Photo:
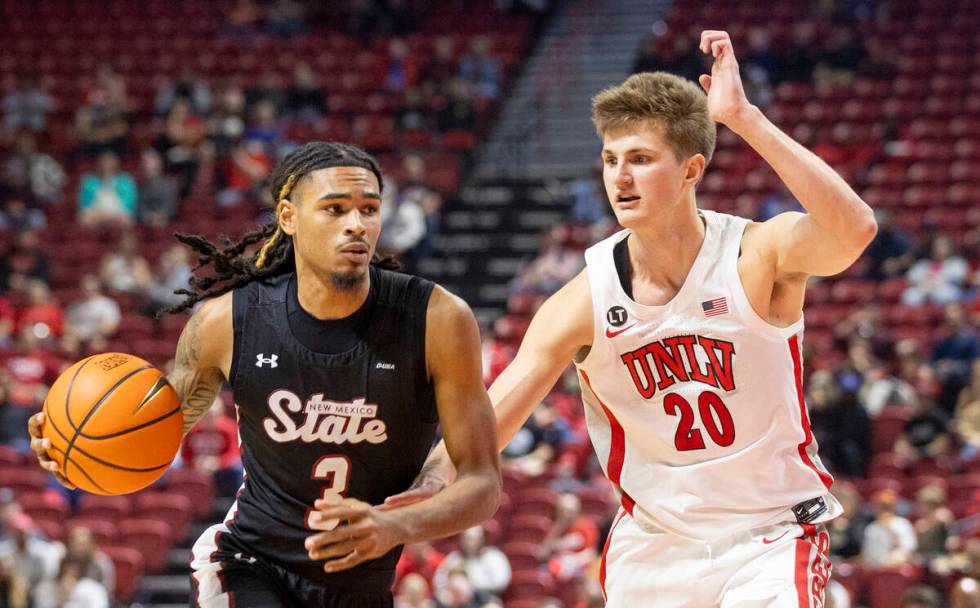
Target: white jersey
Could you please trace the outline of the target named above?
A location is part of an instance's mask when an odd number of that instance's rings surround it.
[[[708,540],[795,518],[791,507],[823,496],[827,510],[809,521],[827,521],[843,510],[828,490],[833,480],[819,460],[803,398],[801,367],[802,318],[787,328],[776,328],[757,315],[746,297],[736,266],[746,219],[702,210],[707,229],[704,242],[683,285],[671,301],[663,306],[640,305],[627,296],[619,280],[614,261],[614,247],[631,233],[626,229],[589,248],[585,254],[594,312],[594,340],[589,354],[577,364],[591,440],[608,477],[621,493],[623,505],[637,520],[689,539]]]

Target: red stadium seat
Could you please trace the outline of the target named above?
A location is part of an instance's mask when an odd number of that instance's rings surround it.
[[[192,514],[198,518],[205,518],[210,514],[215,492],[215,484],[213,476],[207,475],[186,467],[170,470],[165,479],[165,488],[168,493],[177,494],[186,497],[192,506]]]
[[[115,571],[115,584],[114,597],[118,602],[129,603],[135,599],[139,580],[144,570],[144,560],[139,551],[133,547],[123,546],[109,546],[101,548],[112,561]]]
[[[134,506],[134,513],[144,518],[156,519],[170,523],[171,542],[178,542],[183,539],[187,526],[192,514],[191,502],[183,495],[164,492],[144,491],[135,495]]]
[[[518,513],[533,515],[541,515],[547,517],[553,517],[555,512],[555,506],[559,497],[558,493],[547,488],[533,488],[524,491],[516,495],[516,508]]]
[[[519,540],[515,540],[500,546],[501,551],[506,555],[510,563],[512,570],[529,570],[539,567],[541,563],[537,556],[540,549],[540,545],[536,543]]]
[[[976,496],[978,491],[980,491],[980,473],[967,473],[949,478],[949,486],[948,497],[951,502],[958,501],[968,500]]]
[[[25,457],[13,447],[5,445],[0,445],[0,467],[5,468],[17,468],[24,464],[27,464]]]
[[[22,468],[0,468],[0,487],[6,487],[12,490],[16,494],[32,494],[41,493],[48,484],[49,480],[53,479],[50,474],[43,471],[35,465]]]
[[[79,517],[102,519],[110,521],[120,521],[131,514],[131,500],[129,496],[104,496],[89,494],[85,494],[79,500],[76,506],[76,512]]]
[[[872,434],[871,441],[872,453],[876,454],[891,451],[897,438],[903,433],[906,422],[913,416],[911,408],[904,406],[888,406],[881,411],[872,423]]]
[[[870,571],[867,576],[867,591],[869,608],[895,608],[901,605],[901,599],[907,588],[911,585],[920,581],[922,576],[921,569],[910,564],[906,564],[896,567]]]
[[[118,544],[136,549],[143,556],[146,571],[150,573],[157,573],[162,572],[166,565],[167,551],[171,545],[172,532],[170,526],[164,521],[153,519],[126,519],[119,524]]]
[[[555,589],[555,582],[551,575],[546,572],[532,571],[514,572],[509,586],[504,594],[504,598],[508,606],[513,602],[524,600],[539,600],[552,595]]]
[[[547,534],[551,526],[551,520],[548,516],[529,514],[531,515],[518,514],[511,520],[507,536],[509,540],[521,540],[534,543],[541,542]]]
[[[881,452],[873,454],[869,465],[867,474],[869,478],[881,477],[882,478],[901,479],[905,477],[905,467],[903,462],[898,456],[891,452]]]
[[[70,514],[70,507],[64,495],[54,489],[37,494],[31,494],[20,496],[18,500],[24,510],[35,522],[40,520],[65,522]]]

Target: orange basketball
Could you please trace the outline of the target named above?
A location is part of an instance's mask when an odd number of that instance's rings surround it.
[[[62,373],[52,386],[44,403],[45,422],[41,434],[51,440],[50,456],[58,462],[64,475],[79,488],[96,494],[111,495],[131,493],[150,485],[164,473],[174,459],[182,438],[183,418],[178,397],[161,372],[143,359],[123,353],[102,353],[81,360]]]

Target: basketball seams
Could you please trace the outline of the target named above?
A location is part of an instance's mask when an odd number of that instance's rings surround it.
[[[131,427],[112,433],[104,435],[88,435],[82,432],[77,433],[80,437],[93,440],[102,440],[114,438],[125,434],[139,430],[157,423],[170,417],[181,411],[181,406],[179,405],[172,410],[156,418],[138,425]]]
[[[166,463],[148,468],[141,468],[127,467],[106,461],[91,454],[76,445],[73,449],[90,459],[98,463],[111,468],[128,472],[141,473],[152,472],[170,466],[171,462]],[[52,422],[52,428],[57,432],[59,436],[67,442],[68,436]],[[53,449],[64,454],[66,452],[52,446]],[[78,467],[77,460],[70,460]]]
[[[74,430],[78,430],[71,418],[70,397],[76,379],[79,375],[81,371],[89,361],[99,355],[91,355],[80,363],[73,376],[65,393],[65,412],[67,421],[70,427]]]
[[[53,450],[62,454],[65,463],[71,461],[82,475],[98,489],[107,494],[111,494],[113,493],[103,487],[89,475],[77,461],[70,459],[65,452],[56,447],[52,447]],[[78,451],[84,455],[89,456],[79,449]]]
[[[106,391],[102,395],[99,399],[90,409],[83,420],[79,423],[78,427],[74,427],[74,434],[68,445],[65,454],[66,460],[63,473],[67,478],[67,466],[71,461],[69,456],[84,426],[105,402],[117,388],[130,378],[143,371],[150,369],[156,369],[152,366],[147,364],[129,372],[117,381]],[[70,390],[66,392],[66,408],[67,410],[70,398]],[[73,382],[78,373],[84,365],[84,363],[76,372]]]

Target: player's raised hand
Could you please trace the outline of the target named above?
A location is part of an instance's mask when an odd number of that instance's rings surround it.
[[[34,451],[40,466],[53,474],[59,483],[69,489],[77,488],[61,474],[59,466],[57,462],[48,456],[47,450],[51,448],[51,444],[50,440],[42,437],[41,429],[44,422],[44,412],[40,412],[28,418],[28,433],[30,437],[30,447]]]
[[[318,521],[340,520],[341,524],[332,529],[308,537],[304,543],[311,560],[327,560],[323,569],[329,573],[347,570],[363,562],[383,556],[394,547],[404,542],[405,534],[393,516],[356,499],[347,498],[339,502],[319,499],[313,504],[317,511],[311,517]]]
[[[743,88],[738,65],[729,34],[724,31],[706,30],[701,33],[700,46],[702,52],[711,54],[714,59],[710,75],[701,75],[698,80],[707,93],[708,99],[708,110],[710,118],[733,129],[752,107],[746,96]]]

